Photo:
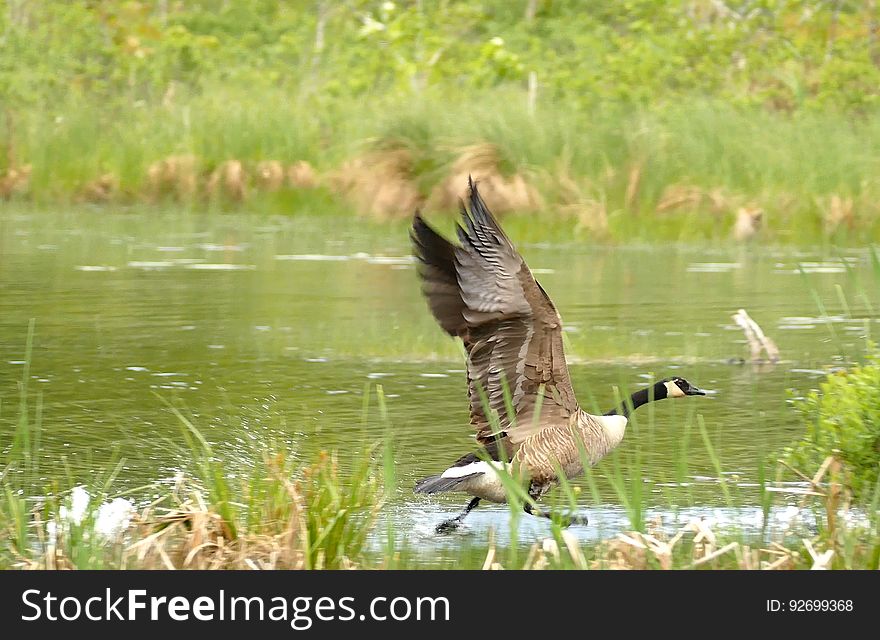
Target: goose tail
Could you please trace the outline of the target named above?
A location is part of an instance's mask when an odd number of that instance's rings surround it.
[[[444,477],[441,475],[435,475],[419,480],[414,487],[414,493],[432,494],[455,490],[457,486],[470,477],[475,474],[458,477]]]

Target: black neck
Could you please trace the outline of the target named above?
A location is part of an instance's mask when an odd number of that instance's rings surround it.
[[[628,418],[631,412],[653,400],[654,401],[667,398],[667,390],[663,382],[658,382],[652,387],[647,387],[635,392],[619,406],[609,411],[604,415],[621,415]]]

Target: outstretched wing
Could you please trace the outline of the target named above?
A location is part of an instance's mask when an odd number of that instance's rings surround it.
[[[561,319],[549,297],[536,281],[522,258],[485,205],[475,185],[470,182],[469,210],[462,204],[463,224],[457,229],[461,246],[455,246],[437,233],[417,213],[413,223],[412,236],[424,293],[433,314],[442,328],[450,334],[460,336],[466,347],[471,417],[479,442],[488,443],[503,434],[514,447],[543,426],[565,424],[578,409],[563,351]],[[499,434],[493,427],[484,405],[498,418]],[[505,384],[509,392],[513,411],[509,416],[504,397]],[[540,403],[540,421],[535,420],[535,411]]]

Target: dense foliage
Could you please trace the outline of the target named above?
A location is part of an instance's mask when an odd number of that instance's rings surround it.
[[[458,92],[507,85],[525,88],[529,74],[534,72],[542,99],[574,101],[586,107],[608,100],[646,104],[695,94],[715,96],[731,103],[764,105],[784,110],[821,106],[864,108],[880,101],[880,51],[877,2],[853,0],[632,0],[608,3],[567,0],[382,1],[372,0],[292,0],[109,1],[81,0],[62,3],[10,0],[0,19],[0,92],[11,105],[36,105],[82,96],[154,101],[176,90],[200,90],[217,82],[250,88],[282,87],[293,96],[320,96],[324,99],[350,98],[369,93],[408,95],[434,85]]]
[[[835,456],[845,465],[847,482],[857,497],[871,498],[880,476],[880,358],[875,358],[868,363],[845,372],[831,374],[820,386],[820,390],[812,392],[798,404],[807,422],[807,433],[789,452],[789,458],[796,467],[809,470],[817,469],[827,456]]]

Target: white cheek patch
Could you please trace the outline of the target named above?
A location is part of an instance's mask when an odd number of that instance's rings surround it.
[[[685,397],[685,393],[681,389],[674,381],[668,381],[664,383],[667,390],[667,398]]]

